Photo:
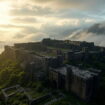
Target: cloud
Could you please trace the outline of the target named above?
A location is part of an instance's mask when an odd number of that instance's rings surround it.
[[[11,11],[11,15],[20,16],[38,16],[36,15],[40,16],[44,16],[43,15],[45,16],[52,13],[53,11],[52,12],[51,8],[44,7],[33,5],[24,5],[26,6],[21,8],[21,7],[16,8],[14,7]]]
[[[13,36],[13,40],[20,41],[35,41],[33,40],[37,41],[35,40],[40,40],[46,37],[49,37],[58,39],[62,39],[69,35],[76,30],[80,28],[78,26],[74,26],[70,23],[68,24],[64,24],[66,25],[61,24],[63,25],[55,24],[50,25],[52,24],[43,24],[40,28],[30,27],[23,27],[18,33]]]
[[[105,46],[105,30],[104,32],[105,28],[105,22],[102,23],[93,25],[93,26],[87,29],[83,30],[79,30],[75,32],[74,32],[67,37],[66,39],[76,40],[85,41],[91,42],[95,42],[96,45]]]
[[[0,28],[8,29],[9,27],[9,29],[18,28],[16,29],[21,28],[28,28],[29,26],[22,25],[14,24],[9,24],[3,25],[5,24],[0,24]]]
[[[74,38],[74,40],[92,40],[96,34],[92,31],[83,32],[76,34],[77,31],[83,29],[85,29],[93,24],[104,20],[105,18],[105,10],[103,9],[105,4],[105,0],[60,0],[16,0],[18,1],[12,0],[6,0],[4,1],[10,2],[11,5],[7,5],[11,7],[10,8],[8,16],[9,18],[9,22],[6,24],[0,24],[0,31],[2,32],[2,36],[3,40],[9,40],[21,42],[23,41],[24,42],[40,40],[45,37],[57,38],[57,39]],[[102,27],[102,24],[101,26],[98,27]],[[98,38],[101,39],[102,37]],[[91,36],[92,38],[92,39],[90,38]]]
[[[0,38],[1,36],[0,41],[6,42],[10,42],[8,41],[12,42],[12,38],[14,34],[17,34],[14,32],[10,31],[0,30],[0,33],[2,33],[0,36]]]
[[[100,7],[102,9],[104,7],[105,1],[103,0],[98,1],[100,0],[31,0],[32,2],[42,4],[40,5],[45,4],[46,6],[50,6],[48,5],[52,6],[50,5],[53,4],[55,5],[51,7],[53,8],[57,8],[55,7],[62,8],[74,8],[86,10],[96,10],[94,11],[99,10],[100,10]]]
[[[14,36],[13,39],[18,42],[26,42],[29,41],[27,42],[35,41],[39,41],[43,39],[43,38],[47,38],[50,37],[46,34],[39,32],[35,32],[37,33],[26,34],[28,33],[19,33]]]
[[[28,24],[37,23],[37,22],[36,18],[29,17],[21,18],[23,17],[18,18],[16,17],[13,19],[11,20],[15,23],[16,23],[20,24],[18,23]]]
[[[47,24],[43,26],[43,28],[42,32],[48,35],[53,38],[62,39],[67,36],[75,30],[77,29],[69,27],[72,25],[64,25],[66,26],[62,25],[64,26],[54,25],[49,25]]]

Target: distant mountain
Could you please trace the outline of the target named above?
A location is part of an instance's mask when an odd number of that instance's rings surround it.
[[[101,23],[95,24],[94,25],[86,29],[75,31],[77,32],[72,33],[69,37],[69,39],[74,40],[78,40],[83,41],[83,40],[91,42],[95,42],[96,45],[105,46],[105,22]]]

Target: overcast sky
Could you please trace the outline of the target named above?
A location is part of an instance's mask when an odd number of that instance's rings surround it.
[[[105,20],[105,0],[0,0],[0,41],[22,42],[37,41],[47,37],[55,38],[60,39],[65,39],[69,36],[75,31],[80,30],[87,27],[91,26],[92,24],[100,22]]]

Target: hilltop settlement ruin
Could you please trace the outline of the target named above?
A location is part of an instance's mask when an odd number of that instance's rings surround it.
[[[2,54],[2,56],[9,58],[7,59],[12,59],[17,60],[17,59],[21,62],[20,66],[27,72],[27,76],[28,80],[33,81],[40,81],[46,78],[47,79],[49,80],[49,85],[50,83],[53,88],[61,89],[63,89],[66,91],[71,92],[80,98],[86,101],[90,101],[96,94],[99,87],[101,74],[101,70],[100,70],[97,68],[92,68],[87,64],[92,64],[96,59],[99,61],[105,62],[105,59],[102,59],[102,57],[105,57],[105,48],[103,47],[95,46],[94,43],[82,42],[78,41],[62,40],[54,40],[47,38],[49,39],[44,39],[40,42],[32,43],[20,43],[16,44],[12,47],[8,46],[5,46],[5,50]]]

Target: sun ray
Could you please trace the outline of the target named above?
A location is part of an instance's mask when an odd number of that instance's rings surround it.
[[[9,13],[11,9],[11,3],[9,2],[0,2],[0,24],[9,24],[10,22],[10,21],[11,15],[10,17]]]

